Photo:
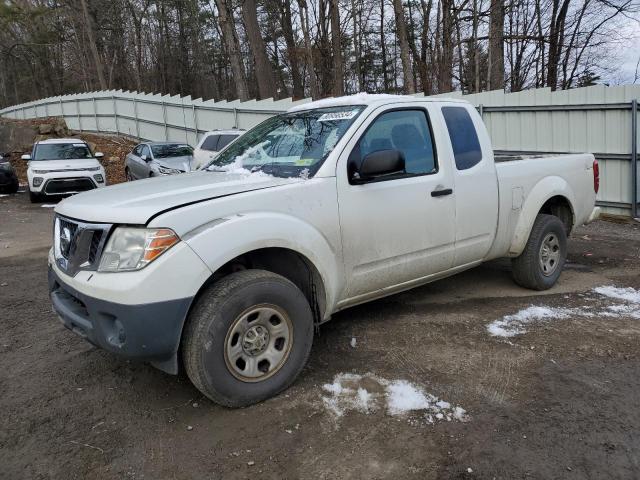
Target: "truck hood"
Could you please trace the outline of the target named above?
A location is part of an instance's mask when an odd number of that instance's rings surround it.
[[[153,178],[114,185],[81,193],[68,198],[59,203],[55,209],[57,214],[88,222],[130,224],[144,225],[153,217],[162,212],[187,205],[230,195],[304,181],[297,178],[280,178],[260,173],[247,174],[236,173],[199,171],[184,174]]]
[[[76,170],[85,170],[89,168],[94,168],[102,166],[97,159],[91,158],[88,159],[76,159],[54,160],[30,160],[27,167],[34,170],[69,170],[71,171]]]

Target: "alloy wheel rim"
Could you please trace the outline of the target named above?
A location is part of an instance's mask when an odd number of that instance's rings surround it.
[[[240,380],[246,382],[257,382],[265,380],[279,371],[285,363],[289,356],[293,339],[293,329],[291,320],[285,311],[276,305],[268,304],[259,304],[251,307],[240,314],[234,321],[230,327],[225,338],[224,353],[225,363],[230,373]]]

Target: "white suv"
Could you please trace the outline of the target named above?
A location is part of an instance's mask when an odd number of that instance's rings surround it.
[[[214,159],[216,153],[220,151],[244,133],[245,130],[231,129],[229,130],[217,130],[206,132],[201,139],[194,150],[193,157],[194,157],[193,170],[197,169]]]
[[[85,141],[78,139],[68,138],[66,139],[50,139],[35,143],[31,154],[22,155],[22,159],[28,161],[27,173],[30,198],[33,203],[39,201],[49,196],[58,197],[106,186],[106,172],[99,161],[104,155],[99,152],[93,154]]]

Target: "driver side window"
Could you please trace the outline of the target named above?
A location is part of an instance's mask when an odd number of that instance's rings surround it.
[[[423,175],[437,172],[437,164],[430,126],[428,120],[426,111],[419,109],[406,109],[387,112],[380,115],[369,127],[358,143],[359,154],[360,160],[372,152],[391,149],[400,151],[404,156],[406,173],[410,175]]]
[[[144,145],[141,150],[140,157],[145,156],[146,156],[147,160],[151,158],[150,150],[148,146],[146,145]]]

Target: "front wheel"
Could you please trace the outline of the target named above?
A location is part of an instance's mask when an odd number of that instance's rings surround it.
[[[29,194],[30,202],[33,203],[37,203],[42,201],[43,199],[42,195],[37,193],[35,193],[30,190],[29,189]]]
[[[135,180],[135,178],[132,174],[129,168],[127,168],[129,167],[125,168],[125,176],[127,181],[130,182]]]
[[[527,243],[524,250],[519,257],[512,259],[512,269],[515,282],[523,287],[535,290],[545,290],[554,286],[560,275],[567,256],[567,238],[565,226],[559,218],[553,215],[539,214],[536,218]]]
[[[183,338],[183,358],[186,371],[191,381],[202,393],[215,402],[228,407],[244,407],[271,397],[286,389],[299,375],[309,356],[313,339],[313,315],[307,299],[299,288],[282,276],[264,270],[245,270],[230,274],[209,287],[198,299],[188,318]]]

